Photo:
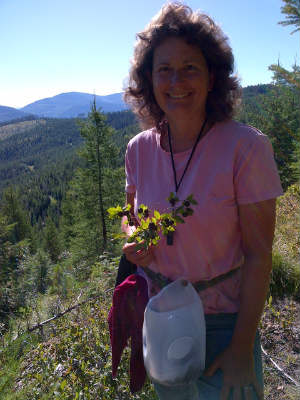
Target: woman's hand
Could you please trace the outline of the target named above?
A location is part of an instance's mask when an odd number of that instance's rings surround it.
[[[211,365],[205,371],[204,375],[208,377],[212,376],[218,369],[221,369],[223,373],[223,385],[220,400],[228,400],[231,388],[233,392],[233,400],[253,400],[253,393],[256,392],[258,400],[263,400],[263,390],[257,380],[255,372],[253,353],[250,349],[246,351],[242,351],[231,346],[228,346],[221,354],[217,356]]]
[[[131,216],[131,220],[133,224],[134,225],[129,225],[128,220],[126,216],[122,217],[121,225],[121,229],[128,237],[131,236],[139,225],[139,224],[135,216]]]
[[[138,245],[135,243],[126,243],[123,247],[123,252],[128,260],[138,266],[147,267],[154,259],[153,247],[152,249],[151,246],[148,250],[144,249],[139,249]]]

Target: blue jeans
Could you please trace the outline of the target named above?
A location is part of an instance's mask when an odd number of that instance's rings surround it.
[[[219,400],[223,379],[222,371],[218,369],[212,377],[206,377],[202,376],[196,381],[190,384],[172,387],[154,383],[154,387],[160,400]],[[235,325],[237,314],[219,314],[215,315],[206,315],[206,366],[210,365],[217,355],[221,353],[230,343]],[[259,334],[257,333],[255,341],[254,351],[255,367],[257,378],[259,383],[263,388],[263,374],[261,354]],[[257,396],[253,389],[252,399],[257,400]],[[233,398],[231,393],[228,400]]]

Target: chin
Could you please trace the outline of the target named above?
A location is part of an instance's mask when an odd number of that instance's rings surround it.
[[[197,114],[202,113],[200,112],[202,111],[193,109],[190,105],[171,105],[167,107],[164,109],[166,116],[172,118],[178,118],[189,119]]]

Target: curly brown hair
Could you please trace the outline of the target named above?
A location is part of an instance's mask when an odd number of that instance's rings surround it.
[[[154,125],[158,128],[165,114],[158,105],[155,99],[152,86],[152,67],[154,51],[166,39],[172,37],[183,38],[187,43],[198,47],[206,60],[209,71],[213,73],[214,79],[213,87],[208,96],[206,106],[206,112],[209,119],[214,122],[221,121],[232,118],[236,107],[240,102],[241,89],[237,77],[233,75],[234,67],[234,58],[227,37],[216,23],[206,14],[195,12],[189,7],[177,2],[166,4],[150,22],[142,32],[138,33],[129,78],[128,86],[125,90],[124,98],[140,119],[143,127],[148,128]]]

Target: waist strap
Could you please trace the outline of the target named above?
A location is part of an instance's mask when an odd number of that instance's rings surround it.
[[[210,280],[202,280],[196,282],[192,284],[196,290],[198,292],[202,291],[215,285],[227,279],[232,276],[240,269],[240,264],[239,266]],[[157,273],[151,270],[150,268],[146,267],[142,267],[145,272],[149,278],[153,281],[153,283],[161,289],[174,281],[166,277],[160,273]]]

